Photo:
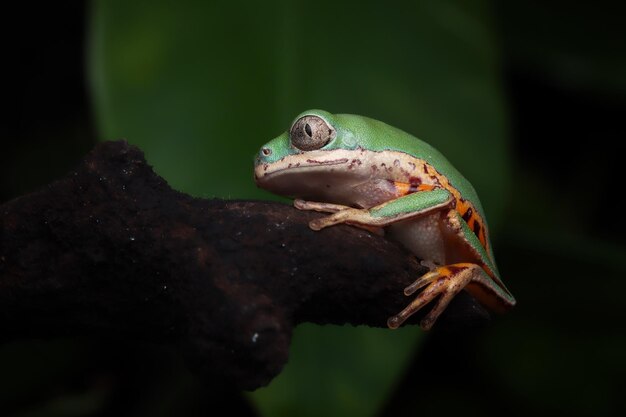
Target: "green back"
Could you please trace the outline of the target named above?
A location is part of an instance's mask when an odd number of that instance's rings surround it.
[[[368,150],[377,151],[391,150],[403,152],[424,160],[434,167],[438,172],[447,177],[452,186],[459,190],[462,196],[473,204],[478,210],[480,215],[485,219],[485,214],[475,189],[471,184],[440,152],[427,143],[399,129],[377,120],[362,116],[349,114],[332,114],[322,110],[309,110],[298,115],[295,120],[305,115],[316,115],[323,118],[337,130],[336,138],[323,148],[327,150],[336,149],[355,149],[360,147]],[[276,139],[284,137],[288,143],[288,133]]]

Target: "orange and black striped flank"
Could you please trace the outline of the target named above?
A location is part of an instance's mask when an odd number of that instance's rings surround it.
[[[478,214],[471,202],[461,198],[460,193],[446,181],[441,181],[446,189],[452,193],[455,198],[456,202],[455,210],[459,212],[460,215],[477,237],[484,248],[488,250],[488,244],[486,234],[486,230],[483,219]],[[425,184],[418,180],[413,183],[409,183],[393,181],[393,184],[399,197],[420,191],[429,191],[438,187],[437,185]],[[436,175],[441,178],[442,176],[435,171]]]

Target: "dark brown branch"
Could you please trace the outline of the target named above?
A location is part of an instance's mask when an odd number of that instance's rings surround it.
[[[123,142],[109,142],[97,146],[76,171],[42,190],[0,205],[0,338],[8,339],[90,333],[108,334],[179,345],[195,371],[204,375],[222,375],[240,387],[252,389],[268,383],[280,371],[287,358],[292,327],[299,322],[364,324],[384,328],[387,318],[402,309],[409,300],[401,294],[404,287],[425,271],[408,252],[386,239],[349,226],[337,226],[318,232],[311,231],[306,223],[320,214],[298,211],[289,206],[276,203],[196,199],[173,190],[146,163],[140,150]],[[484,322],[488,314],[470,297],[464,294],[457,297],[436,325],[450,326]]]

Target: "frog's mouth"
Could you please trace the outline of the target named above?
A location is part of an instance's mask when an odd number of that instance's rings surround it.
[[[354,151],[346,150],[336,151],[326,151],[308,152],[301,154],[289,155],[273,163],[257,163],[255,167],[255,180],[258,186],[279,195],[303,198],[311,198],[319,195],[324,190],[329,192],[355,183],[362,182],[362,175],[359,171],[360,161]]]
[[[292,172],[305,170],[308,171],[312,169],[334,165],[343,165],[349,162],[348,158],[343,158],[323,159],[313,158],[309,155],[295,155],[291,156],[288,156],[274,163],[258,164],[255,168],[255,178],[257,182],[262,181],[267,177],[278,175],[282,172],[288,171]]]

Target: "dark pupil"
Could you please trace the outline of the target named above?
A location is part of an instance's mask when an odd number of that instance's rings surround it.
[[[309,137],[312,137],[312,131],[310,126],[307,122],[307,124],[305,124],[305,131]]]

